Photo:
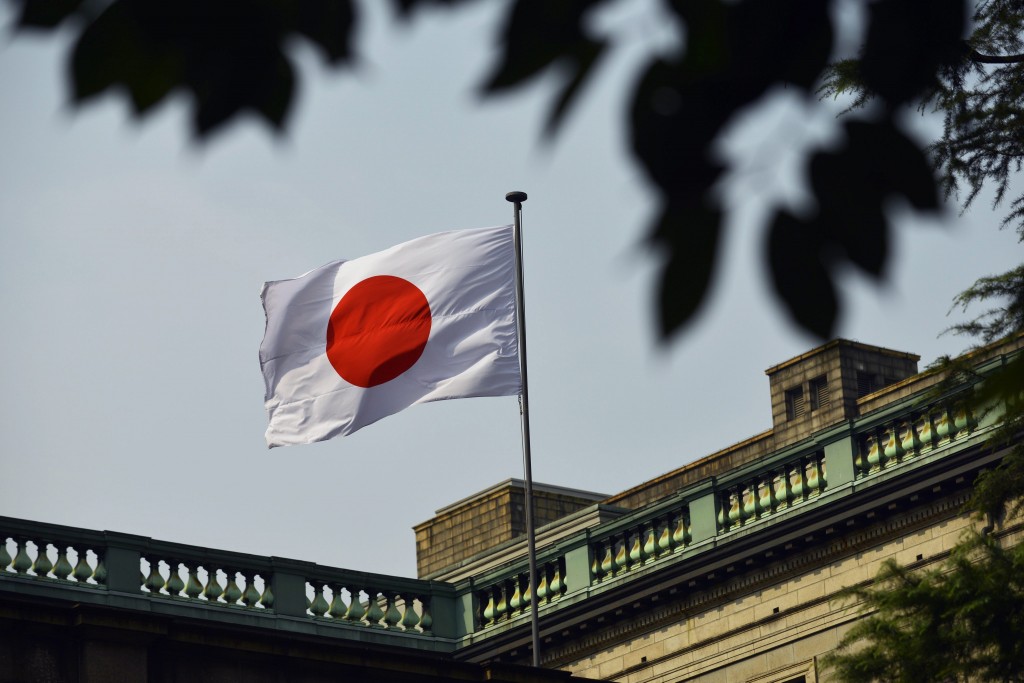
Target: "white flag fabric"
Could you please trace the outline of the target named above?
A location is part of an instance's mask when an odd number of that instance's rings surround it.
[[[493,228],[450,231],[422,237],[365,257],[332,262],[294,279],[264,283],[261,295],[266,316],[266,332],[259,352],[266,387],[265,404],[270,421],[265,436],[269,447],[316,442],[347,434],[416,403],[467,397],[514,395],[521,391],[516,319],[514,230],[511,225]]]

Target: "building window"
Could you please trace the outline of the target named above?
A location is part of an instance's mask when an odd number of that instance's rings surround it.
[[[881,388],[880,384],[877,379],[875,374],[859,370],[856,372],[857,390],[857,397],[860,398]]]
[[[811,380],[809,384],[810,402],[810,407],[811,411],[827,408],[830,401],[828,384],[826,375],[822,375]]]
[[[793,420],[803,416],[805,412],[805,402],[802,387],[795,387],[785,391],[786,412],[788,420]]]

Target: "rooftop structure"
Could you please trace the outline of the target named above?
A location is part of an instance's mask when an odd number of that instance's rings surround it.
[[[0,517],[0,666],[20,681],[46,665],[58,673],[46,680],[103,680],[104,667],[119,666],[122,680],[173,680],[164,667],[189,680],[262,680],[260,672],[287,672],[291,680],[323,681],[328,672],[371,680],[552,680],[565,677],[640,682],[724,680],[769,683],[818,681],[818,661],[859,616],[855,606],[837,598],[841,588],[869,581],[884,558],[923,568],[941,560],[972,521],[962,508],[975,474],[1003,457],[986,442],[999,408],[983,411],[967,401],[976,383],[1024,347],[1024,336],[971,355],[977,376],[939,392],[937,373],[917,374],[917,356],[839,339],[768,370],[774,419],[771,429],[613,496],[539,485],[538,586],[530,586],[521,527],[522,485],[513,479],[446,507],[416,529],[420,579],[383,576],[274,557],[246,555],[140,537]],[[531,609],[539,609],[544,669],[528,668]],[[998,532],[1008,544],[1024,535],[1019,521]]]

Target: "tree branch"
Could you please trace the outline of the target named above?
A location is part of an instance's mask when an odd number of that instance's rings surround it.
[[[972,48],[969,57],[974,63],[995,64],[1009,64],[1024,63],[1024,54],[1010,55],[985,55]]]

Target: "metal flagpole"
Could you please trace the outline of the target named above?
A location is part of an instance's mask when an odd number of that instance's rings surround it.
[[[539,612],[537,601],[537,572],[533,496],[528,397],[527,358],[525,324],[525,305],[524,301],[521,217],[522,202],[527,200],[526,192],[513,191],[506,194],[506,200],[514,204],[514,238],[516,265],[516,290],[518,347],[522,386],[520,401],[525,485],[525,514],[527,533],[532,641],[532,663],[535,668],[540,666]]]

